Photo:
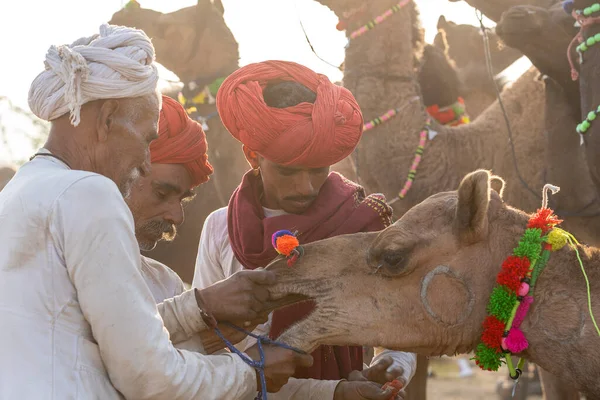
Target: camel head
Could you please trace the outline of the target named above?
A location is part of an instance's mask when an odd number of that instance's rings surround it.
[[[445,16],[440,16],[437,26],[438,32],[434,39],[434,45],[447,51],[449,58],[455,62],[457,72],[461,81],[463,95],[475,90],[484,90],[495,93],[490,81],[485,59],[485,52],[483,38],[480,28],[466,24],[459,24],[446,20]],[[495,75],[501,72],[520,57],[521,53],[516,50],[506,46],[494,32],[488,30],[489,47],[492,63],[492,68]]]
[[[433,195],[404,214],[395,224],[380,232],[346,235],[304,245],[304,254],[293,267],[288,267],[285,261],[276,261],[268,267],[277,272],[278,282],[270,294],[278,300],[293,295],[306,295],[316,302],[316,309],[307,317],[282,334],[280,340],[308,351],[320,344],[361,344],[435,355],[467,352],[475,346],[486,314],[486,305],[502,262],[515,245],[515,240],[525,229],[527,216],[521,212],[505,206],[499,194],[492,190],[490,184],[495,179],[488,171],[480,170],[465,176],[457,191]]]
[[[424,45],[423,54],[418,72],[418,80],[420,85],[423,98],[423,103],[427,106],[437,105],[441,107],[445,107],[455,103],[460,94],[460,82],[453,61],[449,59],[446,52],[442,49],[438,47],[430,45]]]
[[[220,76],[225,76],[237,68],[239,56],[237,43],[231,32],[225,23],[223,16],[223,9],[221,1],[199,0],[197,5],[166,14],[143,8],[134,0],[121,10],[114,14],[109,23],[133,27],[144,30],[151,39],[156,50],[157,61],[176,74],[184,83],[203,77],[210,77],[214,79]]]
[[[502,18],[496,26],[496,32],[507,45],[517,49],[529,58],[541,73],[549,76],[560,84],[565,90],[569,100],[575,112],[580,115],[579,105],[580,97],[578,82],[572,81],[570,67],[566,55],[569,44],[578,31],[574,26],[574,19],[563,10],[561,4],[557,4],[549,8],[529,6],[516,6],[503,13]]]

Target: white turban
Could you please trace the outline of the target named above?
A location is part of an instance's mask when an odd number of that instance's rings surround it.
[[[158,76],[153,45],[147,35],[141,30],[126,27],[104,24],[100,27],[99,34],[79,39],[70,45],[51,46],[46,55],[45,70],[36,77],[29,90],[28,102],[33,114],[44,120],[51,121],[69,112],[71,123],[76,127],[80,121],[80,107],[93,100],[144,96],[156,92]]]

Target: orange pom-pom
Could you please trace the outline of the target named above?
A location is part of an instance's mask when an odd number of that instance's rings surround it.
[[[284,235],[276,238],[276,251],[280,254],[285,255],[286,257],[291,255],[294,250],[299,246],[299,241],[295,236],[289,235]]]
[[[383,391],[384,390],[389,387],[392,387],[392,394],[389,399],[390,400],[391,400],[395,399],[398,394],[403,387],[403,383],[402,382],[397,380],[393,380],[393,381],[385,383],[382,387]]]

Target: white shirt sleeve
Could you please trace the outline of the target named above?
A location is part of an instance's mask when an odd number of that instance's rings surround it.
[[[157,305],[158,312],[161,316],[165,327],[169,332],[171,343],[177,344],[188,339],[193,335],[202,331],[208,328],[201,316],[200,310],[196,300],[194,290],[188,290],[177,296],[165,300]]]
[[[244,398],[256,391],[256,376],[254,370],[235,355],[206,356],[174,348],[157,310],[153,297],[140,272],[140,255],[133,228],[133,217],[113,182],[101,176],[89,176],[78,181],[70,187],[57,199],[50,216],[52,237],[63,255],[68,274],[77,292],[77,299],[83,314],[90,325],[104,364],[113,384],[126,398],[145,399],[233,399]]]
[[[223,227],[219,217],[223,217],[219,213],[223,213],[223,208],[210,214],[205,221],[200,239],[192,286],[192,287],[202,289],[207,287],[217,282],[227,278],[221,264],[220,249],[222,243],[218,243],[219,240],[228,240],[227,236],[223,237],[223,229],[227,229],[226,225]]]

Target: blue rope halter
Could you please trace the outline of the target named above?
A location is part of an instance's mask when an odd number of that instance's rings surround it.
[[[233,324],[228,322],[222,322],[222,324],[230,327],[251,337],[256,338],[260,357],[260,361],[256,361],[250,358],[237,349],[222,333],[218,327],[214,328],[215,332],[221,339],[229,350],[240,357],[244,362],[255,369],[259,375],[261,384],[261,389],[255,399],[256,400],[267,400],[267,391],[266,380],[264,371],[265,363],[263,344],[268,344],[290,350],[300,354],[308,354],[304,351],[280,342],[275,341],[265,336],[260,335],[256,335]]]

